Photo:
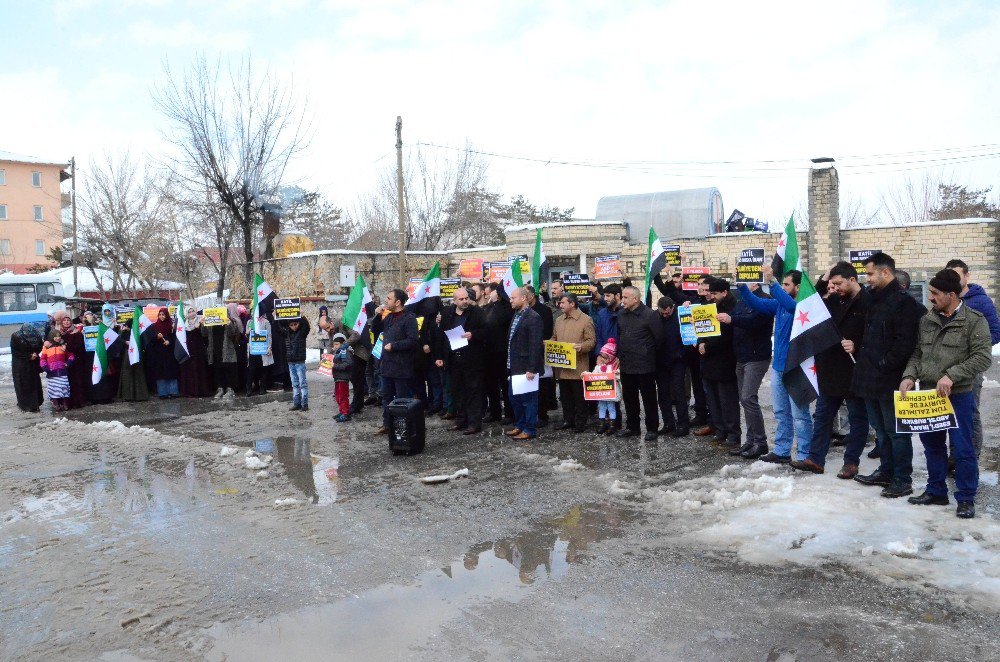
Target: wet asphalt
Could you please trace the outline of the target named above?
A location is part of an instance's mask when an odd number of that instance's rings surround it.
[[[693,549],[680,541],[688,521],[629,498],[613,498],[595,476],[610,470],[642,488],[714,472],[734,460],[700,439],[660,437],[654,442],[545,429],[534,443],[512,443],[495,423],[475,438],[448,432],[444,420],[429,420],[427,451],[415,457],[393,457],[384,438],[372,437],[379,415],[372,408],[346,425],[332,422],[332,382],[311,378],[311,413],[289,413],[287,393],[232,400],[183,400],[119,403],[70,413],[66,418],[84,422],[115,420],[183,437],[180,444],[162,445],[135,440],[36,439],[60,447],[17,462],[0,460],[7,503],[64,492],[89,504],[78,517],[56,516],[59,527],[45,534],[0,527],[0,587],[6,595],[0,610],[0,657],[7,659],[126,659],[291,660],[372,659],[858,660],[883,659],[965,660],[1000,659],[1000,611],[971,607],[963,597],[927,587],[891,585],[832,560],[819,566],[757,566],[740,561],[730,550]],[[222,443],[274,456],[269,479],[256,481],[217,458]],[[992,396],[983,410],[989,438],[983,470],[997,470],[1000,412]],[[30,439],[35,420],[17,412],[0,426]],[[470,478],[423,486],[418,477],[469,468]],[[985,488],[980,499],[981,516],[998,517],[999,490]],[[564,473],[553,472],[550,458],[575,458],[585,469]],[[60,590],[59,563],[81,567],[66,570],[67,590]],[[273,507],[276,497],[300,502],[286,508]]]

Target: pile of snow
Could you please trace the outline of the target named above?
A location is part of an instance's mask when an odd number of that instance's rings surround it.
[[[295,506],[299,505],[303,503],[301,500],[294,498],[287,498],[283,499],[276,499],[273,505],[277,508],[284,507]]]
[[[253,450],[247,450],[244,457],[245,468],[256,471],[265,470],[270,464],[273,458],[269,455],[262,455]]]
[[[553,467],[554,472],[565,473],[582,470],[586,467],[571,457],[567,459],[563,460],[557,465]]]
[[[422,477],[420,481],[425,484],[433,484],[447,482],[463,477],[469,477],[469,471],[467,467],[450,474],[442,474]]]
[[[238,453],[238,449],[234,447],[227,446],[223,446],[220,451],[219,455],[222,457],[228,457],[234,455]]]
[[[104,438],[127,441],[149,440],[154,438],[158,441],[167,439],[172,440],[180,440],[184,438],[165,435],[154,429],[137,425],[128,426],[118,420],[86,422],[72,420],[62,417],[34,424],[34,429],[57,431],[61,433],[84,434],[96,434]]]
[[[1000,602],[1000,525],[995,518],[981,511],[974,520],[957,519],[954,499],[949,507],[913,506],[904,499],[881,499],[879,489],[836,478],[834,471],[821,475],[794,473],[786,467],[757,462],[747,467],[726,466],[715,475],[642,490],[652,507],[685,516],[686,539],[694,544],[733,552],[746,562],[768,565],[796,564],[814,566],[836,563],[849,565],[886,583],[901,582],[919,587],[928,586],[969,596],[975,602],[995,609]],[[927,476],[922,448],[914,437],[914,488],[922,491]],[[875,470],[876,462],[864,458],[861,473]],[[984,483],[994,478],[987,472]]]

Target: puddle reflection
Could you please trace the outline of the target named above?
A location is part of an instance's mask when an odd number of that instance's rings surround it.
[[[262,439],[254,442],[255,449],[259,452],[273,453],[275,459],[283,466],[290,483],[308,497],[314,505],[328,505],[337,501],[339,488],[339,459],[319,455],[311,453],[311,445],[308,439],[285,436],[272,439]],[[263,448],[270,448],[269,452]]]

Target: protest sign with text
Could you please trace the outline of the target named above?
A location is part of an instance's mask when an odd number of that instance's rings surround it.
[[[904,400],[899,391],[894,391],[894,404],[897,433],[923,433],[958,428],[957,418],[949,398],[939,396],[935,390],[921,390],[919,391],[909,391]]]
[[[691,306],[693,327],[697,338],[715,337],[721,335],[721,328],[720,323],[717,317],[717,307],[714,302],[713,304],[697,305]]]
[[[593,274],[596,279],[615,279],[622,278],[623,274],[621,268],[620,255],[608,255],[606,256],[599,256],[595,258],[595,265]]]
[[[300,297],[291,298],[275,299],[273,305],[273,316],[275,320],[293,320],[301,318],[301,312]]]
[[[710,268],[706,267],[682,267],[681,271],[682,277],[681,289],[687,291],[697,291],[699,280],[704,276],[712,274]]]
[[[564,273],[562,277],[565,292],[573,294],[579,297],[590,297],[589,284],[590,286],[589,276],[586,274]]]
[[[461,278],[442,278],[440,282],[440,294],[442,298],[453,298],[456,290],[459,286],[461,282]]]
[[[677,312],[679,320],[680,333],[683,345],[688,346],[693,346],[697,345],[697,337],[695,333],[693,321],[692,310],[690,305],[682,305],[677,307]]]
[[[669,266],[681,266],[681,260],[680,245],[665,245],[663,248],[665,253],[666,265]]]
[[[227,308],[223,306],[221,307],[217,307],[205,308],[203,311],[203,325],[207,327],[220,326],[226,325],[229,321]]]
[[[115,310],[116,316],[116,323],[122,325],[127,325],[132,322],[134,315],[134,307],[124,306],[116,306]]]
[[[567,343],[548,340],[544,342],[545,364],[556,368],[561,368],[576,369],[576,351],[571,343]]]
[[[249,355],[254,356],[262,356],[267,355],[268,349],[268,330],[256,330],[249,335]]]
[[[483,258],[465,258],[460,261],[458,273],[459,278],[475,282],[480,281],[484,276],[484,262]]]
[[[760,284],[764,282],[763,277],[763,269],[765,258],[765,248],[750,248],[741,251],[736,260],[736,265],[735,282],[746,284]]]
[[[333,361],[335,355],[327,353],[326,354],[322,354],[320,363],[317,369],[317,373],[330,377],[332,377]]]
[[[99,326],[84,326],[83,330],[85,347],[85,351],[91,352],[95,352],[99,331]]]
[[[862,249],[860,250],[850,250],[848,260],[857,271],[860,278],[866,276],[865,264],[865,260],[877,253],[881,252],[881,249]]]
[[[584,391],[584,398],[588,401],[618,401],[617,383],[613,373],[593,372],[585,372],[581,374]]]

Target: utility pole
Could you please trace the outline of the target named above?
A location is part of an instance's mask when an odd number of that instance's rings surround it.
[[[76,199],[76,176],[77,172],[74,155],[71,159],[72,176],[71,183],[71,203],[72,225],[72,267],[74,291],[74,297],[78,297],[78,272],[77,268],[78,262],[77,204]]]
[[[397,178],[398,225],[398,244],[399,254],[398,258],[399,272],[398,286],[405,288],[407,283],[406,278],[406,260],[404,251],[406,240],[404,194],[402,148],[402,121],[401,116],[397,116],[396,125]]]

